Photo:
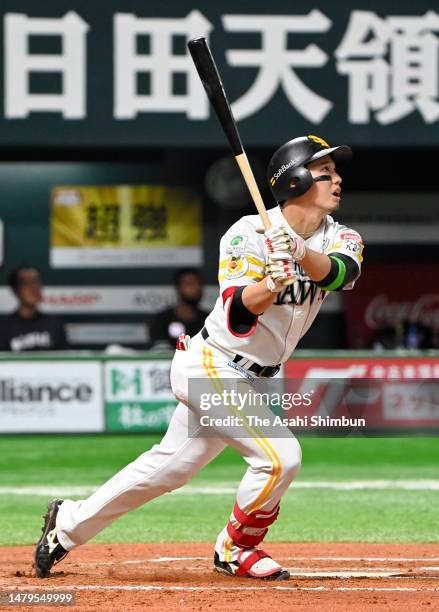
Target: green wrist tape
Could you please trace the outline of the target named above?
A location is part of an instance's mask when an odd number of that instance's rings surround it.
[[[335,279],[328,285],[320,288],[325,291],[334,291],[338,289],[343,286],[345,280],[346,274],[346,265],[342,260],[335,256],[330,256],[330,259],[337,262],[338,266],[338,273]]]

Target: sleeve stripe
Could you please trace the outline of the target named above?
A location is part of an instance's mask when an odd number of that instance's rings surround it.
[[[329,285],[325,286],[320,286],[321,289],[325,291],[332,291],[336,290],[343,285],[345,279],[346,273],[346,266],[344,262],[339,258],[331,254],[331,259],[337,262],[338,266],[338,272],[336,278]]]
[[[261,268],[265,269],[265,264],[263,261],[251,256],[246,255],[245,257],[249,263]],[[220,270],[226,267],[229,260],[227,258],[220,261],[219,268]]]
[[[254,278],[258,280],[262,280],[265,276],[259,272],[253,271],[254,270],[249,270],[241,277],[244,278],[249,277]],[[228,280],[235,280],[233,279],[228,279],[224,273],[222,273],[218,275],[218,279],[220,282],[227,279]]]
[[[265,262],[256,258],[251,256],[247,256],[247,260],[252,264],[258,267],[265,269]]]

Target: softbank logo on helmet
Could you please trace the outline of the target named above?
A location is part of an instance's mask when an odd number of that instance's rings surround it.
[[[273,175],[270,180],[271,184],[274,185],[276,181],[284,172],[290,168],[295,164],[295,160],[291,160],[286,164],[282,164],[282,165]]]

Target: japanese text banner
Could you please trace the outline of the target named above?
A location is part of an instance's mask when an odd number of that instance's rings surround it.
[[[357,146],[436,145],[435,127],[439,121],[439,13],[430,1],[370,2],[366,11],[353,2],[288,4],[280,0],[243,2],[202,3],[200,10],[190,0],[171,0],[160,5],[133,0],[127,5],[119,0],[85,4],[79,0],[45,0],[44,8],[15,0],[2,0],[0,12],[4,35],[4,61],[0,69],[4,103],[0,111],[0,144],[4,146],[30,145],[63,146],[213,146],[225,144],[187,50],[187,40],[205,35],[217,60],[243,139],[248,146],[276,145],[293,135],[285,131],[288,124],[294,126],[294,134],[318,133],[332,141],[345,141]]]
[[[58,186],[53,189],[51,200],[51,265],[56,268],[79,267],[132,267],[201,265],[201,211],[200,200],[195,192],[185,188],[172,188],[161,186],[122,186]]]

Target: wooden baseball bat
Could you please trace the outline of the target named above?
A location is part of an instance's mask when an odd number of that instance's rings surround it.
[[[264,229],[270,229],[271,224],[261,195],[242,143],[232,111],[220,76],[213,56],[205,38],[200,37],[188,41],[188,48],[205,90],[228,140],[231,148],[261,219]]]

